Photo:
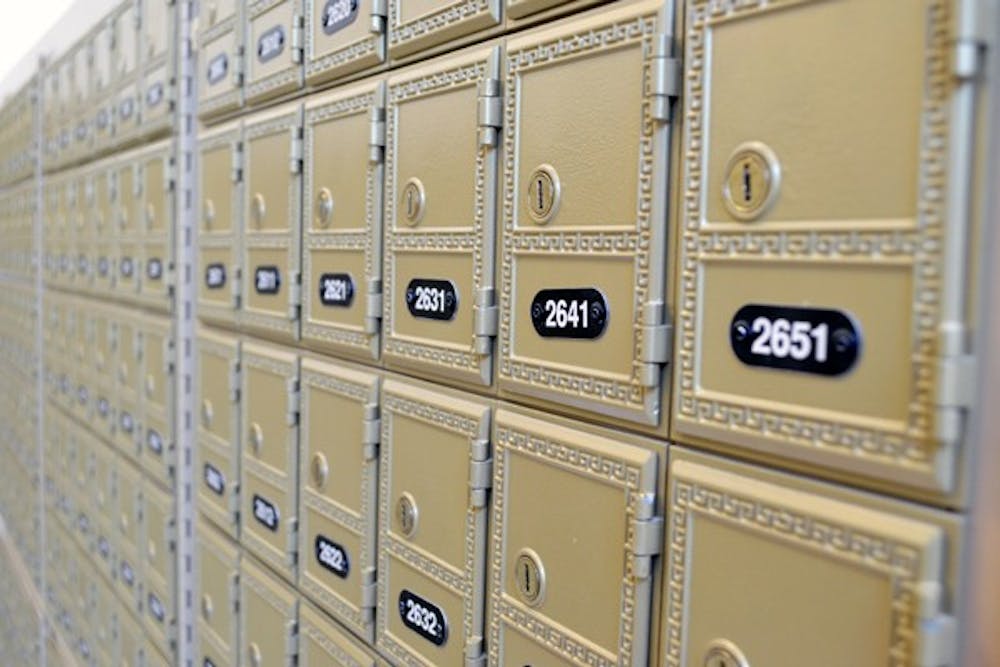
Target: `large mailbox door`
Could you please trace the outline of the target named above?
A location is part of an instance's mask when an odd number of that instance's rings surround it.
[[[121,452],[136,460],[140,454],[138,448],[140,432],[139,394],[142,374],[143,356],[143,336],[139,322],[126,309],[117,309],[114,333],[117,351],[116,364],[117,368],[116,401],[117,423],[115,435],[115,441]]]
[[[139,51],[139,3],[126,1],[119,4],[111,19],[114,35],[115,47],[114,51],[115,59],[114,72],[117,80],[121,81],[131,78],[137,70]]]
[[[376,67],[386,61],[386,3],[375,0],[305,0],[305,78],[308,83],[317,84],[350,76]]]
[[[141,4],[140,39],[140,55],[142,64],[155,65],[162,61],[166,61],[174,43],[174,23],[175,3],[171,0],[138,0]]]
[[[198,112],[202,118],[209,118],[238,108],[242,103],[242,65],[243,27],[236,17],[234,5],[228,19],[219,20],[212,24],[203,23],[199,30],[199,62],[197,74],[199,101]],[[202,21],[208,21],[204,14],[210,10],[205,6],[213,4],[208,2],[202,5]]]
[[[173,168],[169,140],[165,140],[140,156],[142,180],[142,219],[140,225],[143,244],[143,258],[141,263],[140,294],[145,305],[164,311],[171,309],[169,283],[172,270],[171,242],[173,234]]]
[[[351,367],[307,358],[302,361],[301,384],[302,445],[299,474],[300,539],[299,548],[301,569],[300,588],[342,623],[370,642],[374,639],[376,576],[376,506],[379,428],[379,376]]]
[[[117,180],[113,162],[105,159],[92,173],[95,196],[95,204],[92,211],[92,223],[95,235],[94,264],[94,291],[97,296],[105,298],[114,292],[116,275],[113,267],[117,232],[113,227],[114,213],[117,197]]]
[[[454,665],[478,661],[483,655],[486,529],[490,481],[490,403],[470,400],[463,394],[433,390],[422,384],[387,379],[383,384],[381,422],[381,457],[379,477],[378,646],[391,660],[413,665]]]
[[[375,667],[380,664],[370,652],[358,644],[349,633],[327,619],[321,611],[302,601],[299,610],[299,665],[306,667]]]
[[[383,82],[367,82],[354,87],[337,89],[334,93],[314,98],[307,102],[304,144],[302,340],[309,346],[370,360],[378,357],[382,311],[382,200],[384,144],[385,91]]]
[[[302,61],[303,57],[303,17],[302,0],[251,0],[246,6],[247,34],[246,54],[247,72],[245,94],[248,103],[256,103],[300,88],[303,83]]]
[[[199,139],[201,195],[201,223],[198,236],[199,251],[198,292],[199,315],[201,319],[229,326],[235,326],[239,302],[240,266],[240,238],[243,182],[241,124],[238,120],[203,134]]]
[[[386,134],[384,352],[387,366],[414,369],[476,385],[489,385],[492,380],[492,355],[497,317],[494,288],[497,152],[499,117],[499,46],[486,46],[467,51],[399,72],[389,80]]]
[[[213,664],[218,667],[238,665],[239,645],[238,627],[240,554],[238,548],[208,524],[198,522],[198,588],[196,600],[200,610],[198,628],[199,645],[197,663],[201,665]]]
[[[298,598],[294,590],[270,574],[267,569],[253,563],[250,558],[243,558],[241,562],[239,632],[242,644],[240,664],[265,667],[295,664],[296,648],[296,627],[298,615]]]
[[[489,663],[494,666],[532,664],[647,665],[654,570],[662,541],[663,521],[657,516],[658,450],[666,451],[662,444],[634,442],[621,434],[578,425],[566,425],[507,408],[497,410],[494,441],[493,502],[491,565]]]
[[[175,415],[174,411],[173,342],[171,321],[165,317],[148,313],[142,316],[140,323],[143,333],[143,369],[140,395],[142,422],[140,459],[145,469],[151,477],[168,486],[172,483],[174,461],[174,433]]]
[[[160,63],[147,69],[142,79],[142,130],[148,136],[159,136],[170,133],[173,121],[174,101],[174,87],[170,64],[162,61]]]
[[[89,292],[92,288],[93,277],[92,268],[92,258],[95,240],[92,230],[89,225],[93,200],[89,174],[81,169],[73,171],[74,175],[70,182],[69,201],[69,215],[68,219],[71,230],[72,246],[73,250],[69,257],[71,265],[70,273],[72,289],[79,292]]]
[[[664,32],[670,3],[643,2],[581,15],[578,19],[526,33],[507,43],[505,91],[505,163],[503,179],[502,276],[498,377],[503,391],[651,425],[661,422],[661,389],[668,352],[669,327],[665,302],[669,116],[658,112],[662,94],[653,74],[669,55],[658,48],[670,35]],[[581,39],[583,35],[600,35],[602,39]],[[584,140],[585,152],[574,149]]]
[[[298,358],[294,352],[272,346],[243,341],[241,355],[242,442],[241,451],[241,541],[248,550],[291,581],[295,580],[296,567],[298,434]]]
[[[238,531],[239,503],[240,388],[239,383],[240,361],[240,341],[234,337],[202,328],[198,333],[198,372],[197,395],[200,408],[196,470],[199,508],[202,514],[235,539]]]
[[[143,616],[148,638],[154,641],[163,653],[169,654],[170,638],[174,621],[176,581],[175,568],[175,526],[173,498],[149,480],[144,480],[141,488],[143,516],[141,552],[140,556],[143,561]]]
[[[245,120],[244,155],[245,182],[242,237],[243,247],[240,323],[243,327],[260,335],[295,341],[298,334],[300,300],[301,186],[302,109],[300,104],[294,103]]]
[[[116,360],[114,310],[103,304],[93,306],[93,346],[91,350],[93,372],[95,379],[95,396],[96,430],[107,442],[112,442],[117,424],[115,410]]]
[[[954,126],[969,127],[972,119],[949,111],[961,87],[976,83],[950,76],[954,54],[954,3],[915,2],[900,6],[844,0],[837,2],[806,2],[769,9],[698,2],[688,4],[683,185],[678,279],[674,429],[676,440],[709,441],[866,485],[935,497],[954,491],[965,410],[971,399],[973,362],[965,353],[968,264],[963,259],[968,220],[945,210],[952,188],[965,188],[948,177],[969,171],[951,141]]]
[[[502,0],[406,0],[388,0],[388,47],[390,57],[395,60],[429,48],[440,47],[448,43],[467,41],[478,33],[500,25],[502,21]]]
[[[125,155],[116,163],[117,185],[117,200],[113,224],[118,244],[116,255],[116,294],[119,299],[132,300],[137,297],[139,286],[139,264],[141,260],[141,239],[140,222],[142,194],[142,179],[138,156],[133,153]]]
[[[954,664],[954,621],[945,605],[955,605],[953,579],[960,519],[950,515],[684,450],[672,448],[669,478],[667,555],[665,565],[663,665],[695,667],[710,664],[756,664],[780,667],[800,664],[803,654],[817,667],[887,665]]]
[[[116,94],[115,101],[115,137],[114,141],[117,145],[134,144],[138,138],[142,127],[142,92],[137,74],[132,78],[123,82]]]

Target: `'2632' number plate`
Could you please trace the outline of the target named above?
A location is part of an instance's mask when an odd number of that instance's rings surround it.
[[[732,319],[730,329],[731,347],[738,358],[747,365],[774,368],[835,377],[848,372],[857,361],[861,348],[861,334],[853,319],[841,311],[827,309],[750,304],[739,309]]]
[[[400,615],[404,625],[437,646],[441,646],[446,642],[448,631],[446,618],[443,611],[436,605],[403,588],[400,593],[398,602]]]
[[[537,333],[542,337],[584,339],[595,339],[600,337],[605,331],[609,315],[609,307],[603,294],[594,288],[568,288],[566,289],[547,289],[539,291],[532,300],[530,311],[531,321]]]

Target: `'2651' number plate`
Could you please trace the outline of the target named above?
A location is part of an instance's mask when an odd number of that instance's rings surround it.
[[[852,317],[840,311],[827,309],[750,304],[739,309],[732,319],[730,329],[731,348],[744,364],[828,376],[836,376],[848,372],[858,360],[861,347],[861,334]]]
[[[405,589],[400,592],[398,604],[400,615],[404,625],[437,646],[441,646],[446,642],[448,631],[446,618],[443,611],[438,606]]]

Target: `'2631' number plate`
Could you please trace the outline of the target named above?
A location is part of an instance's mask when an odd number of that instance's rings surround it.
[[[404,625],[437,646],[441,646],[446,642],[448,631],[446,618],[443,611],[438,606],[405,589],[400,592],[398,604],[400,615]]]
[[[458,305],[458,293],[453,283],[447,280],[421,279],[417,278],[410,281],[407,286],[405,296],[407,307],[413,317],[446,321],[453,319],[456,313]]]
[[[598,290],[591,288],[542,289],[533,298],[530,309],[531,321],[537,333],[543,337],[582,339],[595,339],[600,337],[605,331],[609,315],[609,307],[603,294]]]
[[[852,317],[840,311],[827,309],[750,304],[739,309],[732,319],[730,329],[731,347],[738,358],[745,364],[835,377],[848,372],[857,361],[861,348],[861,334]]]

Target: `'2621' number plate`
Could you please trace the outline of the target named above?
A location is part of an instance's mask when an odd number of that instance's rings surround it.
[[[405,589],[400,592],[398,604],[400,615],[404,625],[437,646],[441,646],[446,642],[448,631],[446,618],[443,611],[438,606]]]
[[[857,361],[861,348],[861,334],[852,317],[840,311],[827,309],[750,304],[739,309],[731,321],[730,340],[733,351],[743,364],[829,376],[836,376],[848,372]]]

